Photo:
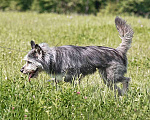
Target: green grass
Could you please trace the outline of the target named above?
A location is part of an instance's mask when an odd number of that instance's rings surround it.
[[[59,119],[78,120],[82,119],[87,120],[99,120],[103,119],[110,120],[115,119],[119,120],[126,119],[133,119],[146,120],[150,119],[150,23],[148,19],[137,17],[121,16],[124,18],[130,23],[135,32],[133,40],[132,47],[128,53],[128,71],[126,76],[131,78],[131,80],[128,94],[121,97],[114,97],[114,93],[105,86],[97,71],[94,75],[87,76],[83,79],[80,86],[75,87],[71,84],[67,83],[59,83],[56,90],[56,85],[51,85],[51,83],[46,81],[51,78],[46,73],[41,73],[37,79],[31,79],[31,83],[28,82],[28,77],[20,73],[20,68],[24,65],[25,61],[21,61],[28,52],[20,52],[8,49],[0,48],[0,119],[5,120],[11,119],[12,120],[22,120],[40,119],[38,120]],[[107,46],[115,48],[119,45],[121,41],[116,30],[114,22],[115,16],[88,16],[70,15],[44,14],[28,13],[0,12],[0,46],[4,46],[23,51],[28,51],[31,49],[30,45],[30,41],[33,40],[37,43],[46,42],[51,46],[72,45],[81,45],[79,46],[92,45]],[[80,91],[80,95],[76,93]]]

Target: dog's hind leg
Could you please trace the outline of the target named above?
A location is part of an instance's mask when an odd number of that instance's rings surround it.
[[[123,75],[121,76],[116,79],[118,81],[116,82],[121,82],[123,86],[122,90],[120,91],[122,91],[122,95],[126,93],[128,90],[130,78],[126,77],[124,77]]]
[[[122,92],[122,90],[114,83],[110,84],[107,84],[108,87],[115,92],[115,96],[116,95],[117,91],[119,96],[123,95]]]
[[[107,82],[104,82],[108,87],[115,92],[115,97],[118,91],[118,94],[120,96],[123,95],[122,90],[116,85],[116,83],[112,82],[112,80],[110,81],[109,79],[107,79],[108,80]],[[108,81],[109,81],[109,82]]]
[[[124,77],[124,73],[126,73],[126,67],[119,63],[115,63],[115,62],[110,66],[106,68],[100,69],[99,70],[99,71],[102,75],[102,77],[104,81],[105,84],[110,88],[116,92],[117,91],[118,91],[118,95],[122,95],[127,91],[129,83],[129,78]],[[122,90],[115,84],[119,83],[120,81],[123,85],[123,90]]]
[[[106,69],[99,69],[99,73],[100,73],[104,82],[105,85],[106,83],[107,87],[108,87],[112,90],[114,90],[116,96],[116,91],[118,91],[118,94],[119,96],[122,95],[122,90],[118,87],[114,81],[114,75],[111,75],[110,77],[109,73],[106,72]]]

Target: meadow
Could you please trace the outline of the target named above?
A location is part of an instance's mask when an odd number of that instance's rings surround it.
[[[103,82],[103,81],[98,72],[92,75],[87,76],[81,81],[81,85],[74,86],[73,84],[61,82],[57,85],[47,81],[52,77],[43,72],[37,78],[31,79],[30,84],[27,75],[23,75],[20,71],[21,67],[26,63],[22,60],[31,48],[30,41],[33,40],[37,43],[47,42],[51,46],[74,45],[84,46],[89,45],[106,46],[116,48],[121,43],[121,39],[118,37],[118,33],[115,26],[114,20],[116,16],[109,15],[105,16],[100,15],[96,16],[88,15],[90,16],[78,15],[74,14],[70,15],[46,14],[7,12],[0,12],[0,119],[3,120],[56,120],[81,120],[79,119],[88,120],[128,120],[132,119],[143,120],[150,120],[150,20],[145,18],[133,16],[120,16],[127,20],[134,30],[134,36],[132,46],[127,55],[128,57],[128,71],[126,76],[131,78],[129,90],[127,94],[119,97],[115,97],[114,92],[108,89]],[[7,49],[1,47],[8,47],[16,50]]]

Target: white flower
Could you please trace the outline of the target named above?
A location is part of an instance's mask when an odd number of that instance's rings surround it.
[[[25,112],[28,112],[28,109],[25,109]]]

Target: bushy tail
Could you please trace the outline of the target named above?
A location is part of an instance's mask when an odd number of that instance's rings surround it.
[[[121,19],[122,18],[116,17],[115,20],[116,27],[120,35],[121,40],[122,38],[122,42],[117,48],[117,50],[121,51],[123,54],[126,54],[130,47],[132,42],[133,34],[134,34],[133,29],[129,26],[131,25],[126,24],[126,21]]]

